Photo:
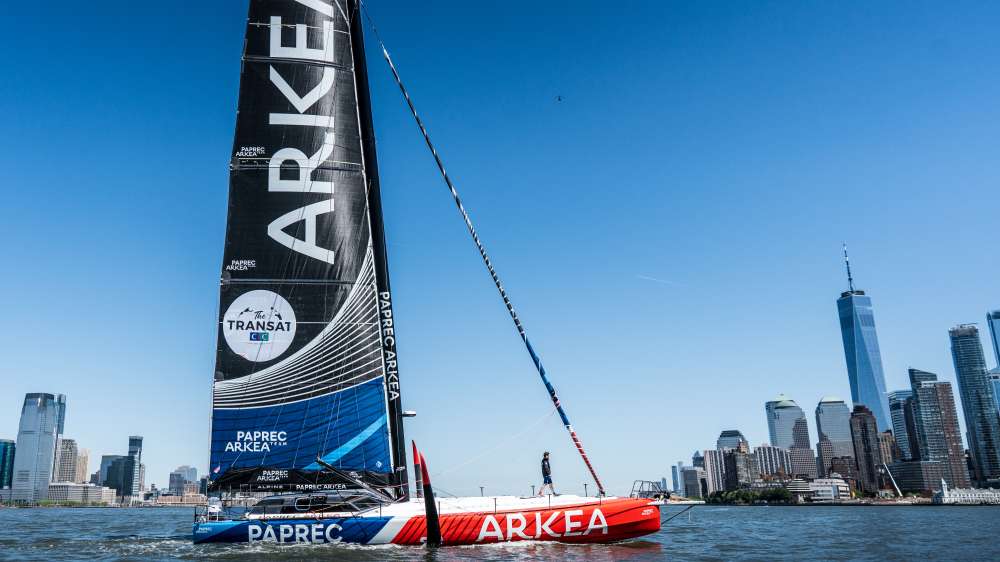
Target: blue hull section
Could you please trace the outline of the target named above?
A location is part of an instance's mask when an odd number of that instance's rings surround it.
[[[212,543],[242,543],[267,542],[292,544],[297,543],[338,543],[369,544],[376,535],[384,528],[391,518],[346,518],[275,520],[263,521],[216,521],[195,523],[193,527],[193,539],[195,544]]]

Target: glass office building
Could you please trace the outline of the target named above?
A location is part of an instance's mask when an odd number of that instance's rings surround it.
[[[1000,370],[1000,310],[995,310],[987,313],[987,324],[989,328],[990,337],[998,372]]]
[[[819,440],[817,447],[817,453],[819,461],[820,476],[826,475],[831,471],[832,459],[836,457],[853,457],[854,453],[850,422],[851,410],[843,400],[835,396],[828,396],[821,399],[816,408],[815,415]]]
[[[908,372],[913,396],[906,402],[912,405],[915,421],[914,426],[918,434],[918,444],[915,448],[911,439],[911,449],[919,449],[919,461],[941,463],[942,475],[951,487],[966,488],[970,485],[956,407],[951,385],[948,381],[937,381],[937,375],[933,373],[911,368]]]
[[[13,469],[13,462],[16,449],[15,442],[11,440],[0,439],[0,489],[10,488],[12,483]]]
[[[810,443],[807,420],[802,409],[797,405],[795,401],[784,395],[779,395],[775,400],[769,401],[765,404],[770,439],[773,446],[788,450],[791,457],[792,467],[792,475],[800,475],[804,477],[815,478],[819,475],[815,456]]]
[[[874,416],[880,432],[892,428],[888,410],[885,381],[881,356],[875,325],[871,300],[863,290],[852,290],[842,293],[837,303],[852,400],[855,406],[862,404],[868,407]]]
[[[749,442],[739,430],[723,430],[717,440],[717,450],[731,449],[735,449],[739,448],[741,443],[749,446]]]
[[[56,446],[65,418],[65,396],[45,393],[29,393],[25,396],[20,420],[13,468],[12,499],[16,502],[33,503],[47,499],[49,484],[52,478],[55,459]]]
[[[997,405],[993,387],[987,373],[984,351],[981,342],[978,328],[972,324],[964,324],[949,330],[953,360],[959,388],[969,445],[975,471],[974,479],[982,486],[987,481],[1000,479],[1000,421],[997,414]]]
[[[892,429],[896,442],[900,449],[903,459],[908,460],[914,460],[915,453],[911,450],[910,443],[910,437],[906,422],[906,401],[912,398],[913,394],[912,390],[899,390],[888,393],[888,399],[890,418]]]

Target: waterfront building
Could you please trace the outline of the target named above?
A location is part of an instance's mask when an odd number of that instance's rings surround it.
[[[25,395],[20,421],[13,467],[12,500],[16,502],[34,503],[46,499],[48,495],[48,487],[53,474],[56,446],[65,417],[65,396],[45,393],[29,393]]]
[[[810,443],[807,420],[802,409],[790,398],[782,394],[775,399],[766,403],[765,407],[771,444],[777,447],[787,449],[791,457],[792,469],[791,475],[814,479],[818,476],[816,458]]]
[[[726,485],[725,478],[725,464],[724,451],[716,449],[717,450],[705,450],[703,455],[707,481],[711,492],[720,491],[725,490]]]
[[[909,373],[913,394],[914,414],[920,460],[941,462],[944,469],[944,476],[952,487],[969,487],[969,472],[966,465],[956,407],[950,383],[937,380],[937,374],[910,368]]]
[[[184,486],[186,482],[185,474],[177,471],[169,473],[168,488],[171,494],[180,495],[183,493]]]
[[[767,444],[762,444],[754,449],[754,459],[759,475],[762,479],[785,478],[792,474],[792,462],[789,450]]]
[[[679,479],[679,471],[677,465],[671,465],[671,474],[673,486],[672,487],[672,491],[679,494],[681,490],[681,483]]]
[[[115,500],[115,491],[109,488],[87,484],[68,482],[50,483],[47,500],[66,503],[80,503],[90,505],[112,505]]]
[[[852,481],[857,480],[857,468],[854,456],[837,457],[834,457],[831,462],[831,469],[828,476],[837,475],[845,479]]]
[[[906,402],[913,397],[912,390],[896,390],[888,393],[888,402],[892,431],[901,455],[904,460],[912,460],[914,455],[910,447],[910,436],[907,428],[906,415]]]
[[[900,460],[902,455],[894,436],[891,431],[886,431],[878,433],[878,438],[881,460],[886,464]]]
[[[817,447],[818,458],[817,465],[819,476],[829,475],[831,462],[834,457],[850,456],[854,455],[850,426],[850,409],[844,401],[836,396],[828,396],[821,399],[816,408],[815,415],[819,440]]]
[[[868,407],[875,417],[879,430],[883,431],[891,428],[886,397],[886,387],[871,298],[862,290],[855,290],[845,247],[844,254],[848,277],[848,291],[842,292],[837,304],[852,401],[855,406],[860,404]]]
[[[75,439],[59,438],[57,444],[55,465],[56,467],[52,481],[55,482],[75,482],[77,473],[78,451],[77,445]]]
[[[725,430],[721,432],[719,437],[717,440],[717,449],[719,450],[740,448],[739,447],[741,443],[745,444],[749,447],[749,442],[740,431],[735,429],[733,430]]]
[[[879,448],[877,423],[874,415],[866,405],[855,405],[850,421],[855,452],[855,457],[858,473],[858,479],[863,491],[870,494],[876,494],[880,488],[879,467],[883,464]]]
[[[77,457],[76,473],[74,481],[78,483],[86,483],[88,480],[89,456],[89,449],[79,449]]]
[[[993,387],[987,376],[985,358],[977,326],[968,324],[958,326],[949,330],[953,360],[965,419],[965,424],[974,465],[976,481],[983,484],[991,480],[1000,480],[1000,418],[997,413],[997,402],[993,392]]]
[[[197,482],[198,480],[197,469],[188,465],[184,465],[177,467],[174,471],[182,474],[185,480],[189,482]],[[664,490],[665,488],[665,477],[664,480]]]
[[[115,461],[124,457],[124,455],[103,455],[101,458],[101,462],[99,468],[99,475],[97,484],[109,487],[115,487],[109,482],[108,473],[111,466]]]
[[[705,469],[691,466],[693,467],[685,467],[682,472],[682,476],[685,491],[684,496],[692,499],[696,498],[700,499],[707,498],[709,493]]]
[[[128,456],[133,458],[134,462],[131,465],[133,472],[128,481],[131,487],[131,496],[138,497],[143,489],[143,484],[144,470],[141,461],[143,436],[129,436]]]
[[[927,493],[940,489],[940,483],[945,476],[945,464],[939,461],[917,461],[900,461],[888,465],[888,469],[897,485],[903,493],[913,492],[918,493]]]
[[[0,489],[7,489],[11,488],[13,479],[13,472],[14,460],[16,449],[16,443],[12,440],[0,439]]]
[[[812,497],[812,490],[808,481],[797,478],[789,481],[785,484],[785,487],[791,494],[796,503],[801,503],[808,500]]]
[[[849,499],[851,498],[851,491],[848,482],[841,478],[819,478],[809,482],[811,500],[815,502],[834,501]]]
[[[988,505],[995,505],[1000,504],[1000,490],[996,489],[950,488],[942,479],[941,486],[941,490],[933,495],[932,501],[936,504]]]
[[[725,489],[728,491],[744,488],[749,488],[755,481],[759,479],[759,475],[753,455],[748,452],[746,445],[742,445],[739,449],[728,449],[724,451],[725,473]]]

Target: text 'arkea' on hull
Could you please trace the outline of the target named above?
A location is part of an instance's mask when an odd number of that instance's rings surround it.
[[[196,515],[192,538],[196,543],[235,542],[398,544],[466,544],[526,540],[609,542],[642,536],[660,529],[658,502],[647,498],[604,498],[602,486],[564,412],[449,179],[444,177],[554,404],[600,490],[600,497],[543,497],[435,498],[423,458],[414,447],[418,498],[410,498],[392,308],[359,0],[251,0],[243,55],[237,120],[231,163],[228,216],[222,276],[211,432],[210,487],[213,503]],[[383,46],[383,53],[430,147],[430,141]]]

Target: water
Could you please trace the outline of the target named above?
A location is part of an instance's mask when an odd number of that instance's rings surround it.
[[[649,538],[616,545],[569,545],[534,543],[442,548],[433,552],[413,547],[358,547],[327,545],[192,545],[190,539],[192,509],[0,509],[0,560],[236,560],[240,561],[309,559],[354,561],[415,560],[446,562],[475,559],[544,561],[553,560],[606,561],[683,560],[922,560],[1000,560],[1000,507],[741,507],[699,506],[669,522],[660,533]],[[665,509],[667,515],[678,512],[679,506]]]

